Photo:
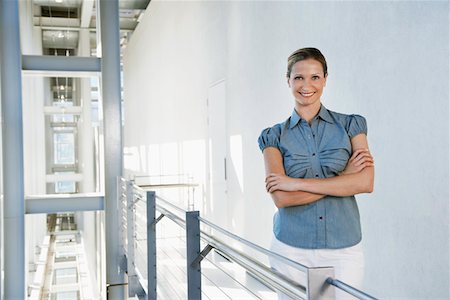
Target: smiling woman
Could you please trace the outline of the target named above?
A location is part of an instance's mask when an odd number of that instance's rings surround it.
[[[334,266],[336,278],[359,289],[362,282],[364,267],[364,260],[361,243],[361,229],[358,209],[354,195],[361,193],[369,193],[373,191],[374,169],[373,159],[368,149],[366,120],[363,116],[337,113],[327,109],[321,103],[321,98],[327,79],[328,72],[325,58],[319,50],[314,48],[305,48],[295,51],[288,59],[287,82],[295,101],[295,108],[292,114],[286,121],[263,130],[258,141],[264,156],[266,171],[266,190],[271,196],[278,210],[274,218],[272,250],[309,267]],[[270,262],[273,268],[294,279],[302,275],[274,260]],[[336,291],[336,299],[353,299]],[[286,295],[279,293],[279,299],[288,299]]]

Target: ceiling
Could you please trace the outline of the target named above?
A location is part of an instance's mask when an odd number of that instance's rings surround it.
[[[96,47],[97,43],[96,38],[96,9],[95,0],[33,0],[33,18],[34,26],[39,26],[42,30],[42,41],[45,55],[45,49],[50,49],[54,48],[61,49],[71,49],[75,50],[78,46],[79,32],[81,28],[88,29],[90,33],[91,55],[95,55]],[[121,48],[125,47],[132,33],[138,24],[150,1],[151,0],[119,0],[119,12],[120,38]]]

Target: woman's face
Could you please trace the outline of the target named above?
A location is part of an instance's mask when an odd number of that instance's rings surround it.
[[[322,65],[319,61],[312,59],[308,59],[297,62],[293,65],[290,76],[288,79],[288,84],[296,101],[296,107],[299,108],[312,105],[320,105],[320,99],[328,77],[324,76],[324,71]]]

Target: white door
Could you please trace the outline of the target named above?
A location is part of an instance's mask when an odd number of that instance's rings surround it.
[[[207,103],[208,109],[208,133],[209,179],[209,204],[207,208],[209,217],[220,225],[225,225],[228,217],[227,192],[227,146],[226,123],[226,97],[225,80],[221,80],[209,86]]]

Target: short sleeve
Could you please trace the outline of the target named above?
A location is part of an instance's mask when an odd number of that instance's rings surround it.
[[[363,116],[357,115],[349,115],[348,118],[347,128],[347,132],[350,138],[351,138],[361,133],[363,133],[367,135],[367,124],[366,120]]]
[[[279,148],[280,131],[275,127],[270,127],[272,128],[268,128],[264,129],[258,139],[258,143],[261,150],[262,152],[265,148],[269,147],[272,147]]]

